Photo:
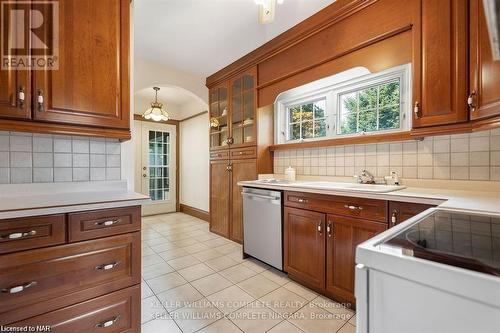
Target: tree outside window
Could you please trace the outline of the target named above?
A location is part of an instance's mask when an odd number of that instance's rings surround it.
[[[295,140],[317,138],[322,137],[326,137],[327,132],[326,115],[326,99],[315,101],[297,105],[288,108],[288,123],[289,129],[288,140],[291,141]]]
[[[401,127],[400,116],[400,80],[393,80],[393,81],[347,93],[339,95],[340,105],[340,110],[338,134],[351,134],[365,132],[371,132],[383,130],[397,129]]]

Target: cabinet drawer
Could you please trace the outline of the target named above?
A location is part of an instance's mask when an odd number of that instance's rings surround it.
[[[256,147],[245,147],[247,148],[235,149],[231,149],[230,154],[230,158],[233,159],[245,159],[256,158],[257,156],[257,151]]]
[[[295,192],[285,192],[285,204],[286,206],[299,208],[333,214],[341,215],[351,217],[355,217],[387,223],[387,218],[388,202],[383,200],[370,199],[351,197],[327,195],[316,194]]]
[[[139,332],[140,316],[140,286],[135,286],[84,302],[31,318],[9,325],[16,327],[29,325],[34,326],[40,325],[41,326],[49,325],[51,328],[51,332],[58,332],[62,333],[73,332],[77,333],[98,332],[102,331],[107,333],[130,332]]]
[[[99,289],[102,294],[134,285],[140,282],[140,232],[108,238],[22,252],[0,256],[0,265],[2,269],[0,273],[0,318],[5,317],[2,313],[7,311],[16,312],[17,308],[35,303],[44,302],[57,297],[71,298],[73,293],[83,292],[83,297],[93,297],[87,291]]]
[[[68,214],[69,224],[69,242],[73,242],[104,237],[119,234],[131,232],[140,230],[141,224],[141,206],[130,207],[74,213]]]
[[[65,215],[61,214],[59,215],[42,216],[0,220],[0,254],[49,246],[64,244],[66,240],[65,223]]]
[[[213,160],[219,160],[228,159],[229,157],[229,151],[227,150],[222,150],[218,151],[211,151],[210,154],[210,159]]]

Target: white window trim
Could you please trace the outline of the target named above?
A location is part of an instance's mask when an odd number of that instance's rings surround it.
[[[292,89],[279,95],[275,103],[275,144],[294,143],[301,142],[316,141],[339,138],[376,135],[387,133],[401,132],[408,131],[411,127],[411,64],[406,64],[375,73],[363,74],[357,77],[348,79],[349,75],[338,74],[328,78],[322,79],[300,87]],[[338,97],[342,94],[365,87],[377,85],[393,79],[399,79],[400,83],[401,127],[397,129],[393,129],[362,133],[344,134],[337,134],[337,128],[340,108]],[[295,105],[314,101],[326,98],[327,135],[325,137],[294,140],[287,140],[289,129],[287,125],[288,108]],[[346,73],[352,71],[358,74],[368,72],[365,68],[365,72],[359,68],[344,72]]]

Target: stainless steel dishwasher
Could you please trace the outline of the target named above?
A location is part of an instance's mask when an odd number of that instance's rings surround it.
[[[280,191],[244,187],[242,192],[243,198],[243,209],[244,241],[243,250],[245,254],[260,260],[280,270],[283,270],[282,223],[282,192]]]

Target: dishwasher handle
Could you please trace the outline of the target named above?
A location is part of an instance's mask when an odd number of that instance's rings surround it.
[[[275,200],[279,200],[281,198],[278,196],[271,196],[258,194],[245,192],[241,192],[242,195],[252,198],[257,198],[270,200],[275,201]]]

